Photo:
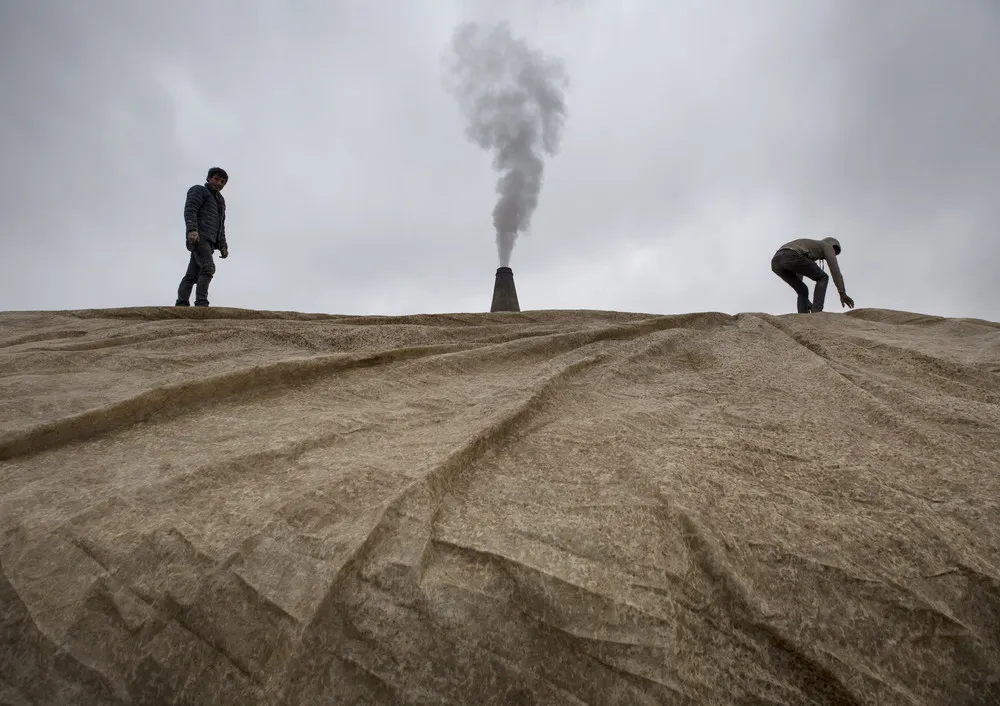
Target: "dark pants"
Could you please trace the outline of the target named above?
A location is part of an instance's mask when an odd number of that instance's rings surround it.
[[[176,305],[188,305],[192,289],[195,288],[195,306],[209,306],[208,290],[216,268],[213,256],[213,244],[200,238],[193,247],[189,246],[191,253],[188,267],[178,289]]]
[[[823,309],[829,277],[816,263],[800,253],[793,250],[783,249],[776,252],[771,262],[771,270],[797,292],[797,307],[798,313],[821,312]],[[808,287],[803,281],[804,276],[816,281],[813,300],[810,305]]]

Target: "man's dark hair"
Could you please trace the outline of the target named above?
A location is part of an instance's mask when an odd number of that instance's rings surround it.
[[[207,174],[206,181],[217,175],[221,177],[228,182],[228,175],[226,171],[220,167],[213,167],[209,169]]]

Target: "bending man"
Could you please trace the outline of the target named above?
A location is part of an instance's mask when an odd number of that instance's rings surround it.
[[[829,279],[827,273],[816,264],[816,260],[825,260],[828,264],[843,307],[854,308],[854,300],[847,295],[837,259],[841,251],[841,246],[838,240],[830,237],[819,240],[802,238],[784,244],[777,250],[771,261],[771,270],[797,292],[797,313],[822,312]],[[815,281],[813,300],[810,304],[808,286],[803,282],[803,277],[807,277]]]

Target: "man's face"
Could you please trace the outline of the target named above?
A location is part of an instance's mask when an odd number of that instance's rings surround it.
[[[217,191],[221,191],[226,183],[226,179],[221,176],[217,174],[208,179],[208,185],[210,189]]]

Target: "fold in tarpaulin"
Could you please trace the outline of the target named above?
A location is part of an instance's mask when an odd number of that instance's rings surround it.
[[[972,704],[1000,700],[1000,324],[875,310],[800,316],[698,314],[666,316],[604,312],[541,312],[393,317],[354,317],[168,308],[0,314],[0,704],[25,704]]]

